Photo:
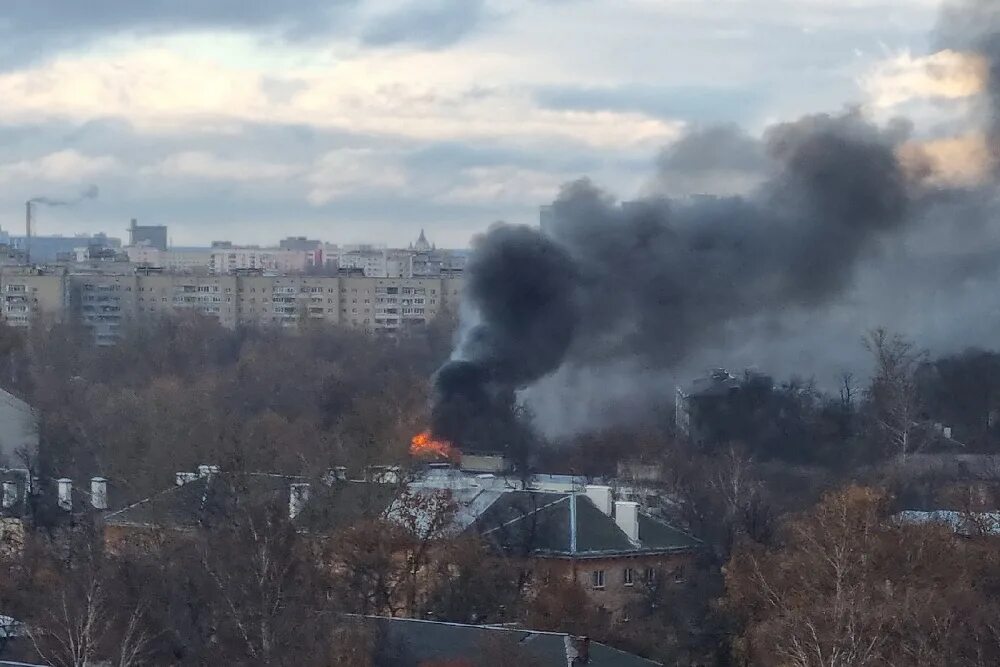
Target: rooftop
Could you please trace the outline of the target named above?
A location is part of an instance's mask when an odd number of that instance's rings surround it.
[[[638,511],[636,518],[638,539],[630,539],[613,516],[601,510],[568,479],[544,479],[555,486],[568,485],[567,490],[524,490],[504,478],[487,475],[472,476],[453,470],[430,469],[426,475],[406,484],[392,476],[378,481],[357,481],[331,478],[311,485],[308,499],[294,520],[306,530],[333,531],[365,518],[407,516],[428,512],[440,512],[440,503],[418,501],[446,492],[455,512],[444,531],[450,535],[474,530],[500,549],[539,556],[584,557],[686,551],[701,547],[698,540],[666,523]],[[287,506],[294,484],[309,483],[308,478],[264,473],[216,473],[199,476],[193,473],[182,483],[105,516],[107,525],[192,529],[224,516],[234,497],[246,495]],[[415,497],[417,504],[405,500]]]
[[[567,656],[567,645],[581,640],[568,634],[397,618],[365,617],[360,622],[374,627],[379,637],[379,645],[393,657],[393,664],[406,667],[428,664],[454,665],[477,664],[473,662],[492,649],[511,659],[522,659],[540,667],[566,667],[569,663]],[[649,667],[660,664],[596,642],[588,641],[589,667]]]
[[[643,553],[682,552],[700,548],[700,540],[642,512],[638,512],[638,539],[633,542],[620,527],[614,517],[606,514],[585,495],[573,493],[547,493],[524,491],[516,491],[503,494],[476,519],[473,526],[483,536],[505,551],[556,557],[599,557]]]

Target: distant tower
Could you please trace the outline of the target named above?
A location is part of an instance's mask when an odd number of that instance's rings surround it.
[[[422,252],[426,252],[431,250],[432,248],[431,244],[427,241],[424,230],[421,228],[420,234],[416,242],[413,246],[415,251]]]

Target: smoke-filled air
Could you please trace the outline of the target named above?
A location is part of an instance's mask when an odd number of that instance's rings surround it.
[[[714,366],[759,367],[770,372],[832,381],[838,372],[863,368],[860,336],[880,325],[911,332],[920,344],[939,352],[996,342],[1000,310],[996,287],[1000,242],[996,193],[1000,130],[1000,8],[985,0],[949,4],[933,41],[976,76],[978,103],[963,109],[953,128],[923,128],[907,118],[884,118],[862,105],[772,125],[757,138],[733,126],[694,128],[664,151],[642,197],[622,202],[586,178],[563,186],[544,229],[497,224],[481,238],[469,266],[461,333],[452,358],[435,376],[434,434],[474,449],[504,450],[532,430],[521,416],[529,413],[536,429],[555,437],[664,409],[676,381]],[[726,184],[742,183],[741,191],[694,189],[721,174]],[[943,144],[966,146],[967,155],[941,154]],[[963,177],[954,176],[956,159]]]

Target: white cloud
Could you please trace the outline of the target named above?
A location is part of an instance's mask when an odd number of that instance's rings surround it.
[[[597,146],[615,146],[668,139],[677,133],[677,124],[636,113],[565,111],[538,108],[526,88],[514,86],[485,87],[477,83],[484,74],[503,69],[508,77],[523,64],[510,57],[486,54],[474,62],[439,53],[366,55],[342,61],[332,68],[311,68],[288,73],[282,78],[292,84],[289,95],[271,95],[276,80],[258,71],[159,50],[137,50],[109,58],[97,56],[67,57],[26,70],[0,75],[0,119],[14,122],[42,118],[82,121],[108,117],[124,118],[145,131],[225,131],[228,122],[286,123],[424,140],[452,140],[489,137],[562,137]]]
[[[384,190],[401,190],[408,185],[407,171],[397,163],[398,155],[366,149],[343,149],[328,152],[317,161],[306,179],[309,186],[308,201],[314,205],[322,205],[333,201],[346,194],[350,194]]]
[[[6,164],[0,164],[0,182],[21,181],[42,181],[62,183],[76,183],[85,182],[116,169],[120,165],[115,158],[108,156],[88,156],[73,150],[63,150],[34,159],[18,161]]]
[[[302,173],[302,168],[295,165],[225,159],[203,151],[187,151],[168,156],[158,164],[143,170],[145,174],[179,178],[187,178],[242,182],[287,180]]]
[[[526,202],[542,202],[554,199],[561,185],[571,179],[570,175],[520,168],[515,166],[500,165],[487,167],[477,167],[464,170],[460,176],[461,182],[436,199],[443,202],[482,205],[502,203],[507,204],[522,204]]]
[[[884,109],[898,106],[914,100],[934,99],[945,100],[960,100],[974,96],[982,92],[986,78],[986,63],[979,57],[950,50],[945,50],[924,56],[914,56],[909,52],[904,52],[877,64],[874,68],[860,83],[875,106]]]

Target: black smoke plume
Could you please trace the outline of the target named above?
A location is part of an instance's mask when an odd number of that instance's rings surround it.
[[[475,305],[477,321],[467,329],[451,361],[438,371],[435,380],[435,403],[432,415],[432,429],[437,436],[480,451],[505,451],[522,444],[526,435],[515,415],[515,390],[558,368],[573,338],[578,319],[576,268],[566,250],[530,228],[500,225],[488,232],[467,267],[468,281],[466,289]]]
[[[725,344],[738,344],[741,326],[749,320],[774,322],[777,337],[783,320],[827,309],[856,285],[861,267],[898,246],[915,228],[952,222],[954,216],[991,218],[996,209],[988,192],[939,186],[929,160],[914,159],[910,124],[900,119],[881,128],[854,110],[836,115],[815,115],[770,127],[759,141],[728,127],[695,132],[668,149],[661,159],[664,180],[680,169],[710,171],[713,163],[737,160],[726,167],[750,172],[757,186],[744,196],[649,197],[620,205],[585,179],[565,186],[553,207],[552,224],[546,233],[527,227],[497,226],[486,235],[470,262],[465,304],[475,324],[466,328],[453,359],[435,376],[434,432],[466,448],[506,449],[528,430],[517,420],[515,394],[560,369],[609,367],[627,361],[629,368],[655,373],[677,368],[698,352]],[[943,25],[989,63],[990,136],[996,156],[1000,83],[999,10],[983,1],[950,6]],[[979,265],[1000,265],[999,245]],[[967,268],[954,280],[969,281]],[[571,394],[579,389],[565,384],[561,391]]]

